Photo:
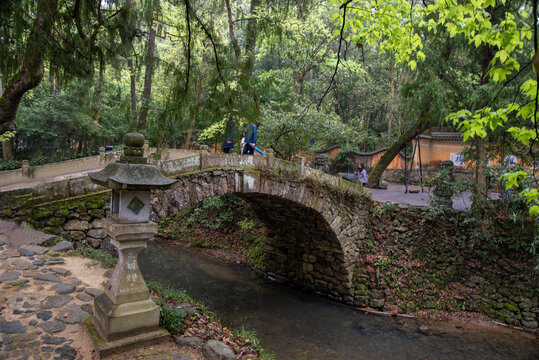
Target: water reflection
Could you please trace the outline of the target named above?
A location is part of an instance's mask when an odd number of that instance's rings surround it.
[[[187,290],[191,296],[209,306],[223,320],[223,325],[234,328],[244,327],[257,332],[265,349],[276,354],[278,359],[377,359],[539,359],[539,346],[533,337],[506,330],[469,327],[458,329],[450,323],[431,322],[424,320],[382,317],[364,313],[291,288],[263,281],[245,266],[237,265],[225,265],[201,255],[152,241],[146,250],[141,253],[139,261],[145,279],[157,281],[167,285]],[[426,335],[418,331],[421,322],[431,328]]]

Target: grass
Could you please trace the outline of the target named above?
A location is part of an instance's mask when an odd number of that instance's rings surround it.
[[[118,259],[109,253],[105,251],[97,249],[89,248],[81,248],[79,251],[82,256],[98,260],[104,267],[108,268],[112,268],[116,266]]]

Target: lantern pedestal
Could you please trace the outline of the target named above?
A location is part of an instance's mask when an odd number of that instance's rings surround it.
[[[113,274],[106,286],[104,293],[94,299],[94,324],[97,331],[108,344],[117,343],[122,344],[131,339],[135,339],[139,342],[144,340],[144,338],[153,339],[157,336],[167,333],[159,328],[159,321],[160,309],[150,298],[148,289],[140,272],[137,259],[139,252],[147,246],[147,240],[151,239],[157,232],[157,224],[150,222],[129,224],[119,223],[109,217],[103,220],[103,229],[111,238],[118,251],[119,258]]]
[[[144,136],[136,131],[124,135],[124,152],[119,161],[108,165],[102,170],[88,174],[93,183],[112,189],[111,196],[110,218],[103,219],[103,229],[111,238],[118,251],[119,259],[112,277],[106,285],[104,293],[94,299],[94,320],[85,320],[84,323],[95,344],[99,356],[101,356],[127,346],[137,345],[162,339],[168,332],[159,328],[160,309],[150,298],[148,289],[138,267],[137,254],[147,246],[147,241],[157,234],[157,224],[149,221],[151,190],[172,188],[178,181],[163,176],[155,165],[149,164],[143,154]]]

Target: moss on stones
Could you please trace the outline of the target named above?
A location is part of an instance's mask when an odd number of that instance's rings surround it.
[[[519,312],[519,308],[516,306],[507,302],[505,304],[504,302],[504,307],[508,310],[512,312]]]

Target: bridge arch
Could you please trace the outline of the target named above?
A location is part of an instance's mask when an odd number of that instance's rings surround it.
[[[331,188],[303,178],[280,174],[268,170],[238,169],[218,169],[214,168],[178,175],[178,183],[173,189],[156,192],[153,197],[152,206],[158,219],[163,219],[181,210],[192,206],[205,199],[228,193],[235,194],[249,203],[264,226],[265,233],[264,256],[264,272],[272,279],[324,294],[341,301],[353,303],[353,285],[352,278],[359,243],[363,237],[368,219],[370,201],[366,196],[348,197]]]

